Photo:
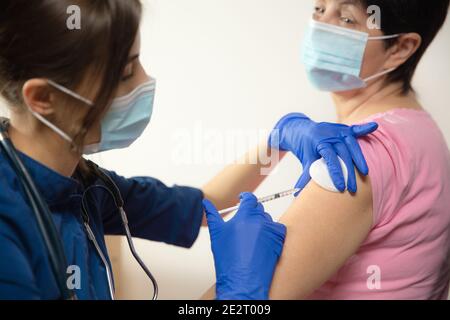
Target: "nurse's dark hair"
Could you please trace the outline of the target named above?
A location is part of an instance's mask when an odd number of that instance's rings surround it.
[[[393,72],[388,75],[388,83],[399,82],[403,83],[403,93],[406,94],[412,90],[412,79],[417,68],[419,62],[445,22],[449,9],[449,4],[450,0],[435,0],[431,1],[419,0],[358,0],[366,8],[371,5],[377,5],[381,10],[381,29],[384,34],[388,35],[413,32],[417,33],[422,37],[422,41],[421,45],[415,53],[403,65]],[[398,39],[385,40],[387,49],[395,44]]]
[[[139,0],[41,0],[37,1],[21,0],[0,0],[0,93],[9,105],[19,107],[24,105],[21,91],[24,83],[31,78],[43,78],[50,79],[74,91],[82,85],[99,86],[97,95],[94,100],[94,106],[87,114],[78,133],[74,139],[75,145],[80,151],[87,132],[102,116],[115,94],[128,61],[130,52],[139,28],[142,8]],[[80,7],[81,19],[81,29],[68,28],[68,20],[71,14],[68,8],[73,5]],[[87,166],[82,160],[81,167],[86,170]]]

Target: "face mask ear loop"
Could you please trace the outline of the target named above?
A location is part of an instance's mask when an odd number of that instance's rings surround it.
[[[401,36],[403,34],[394,34],[392,35],[381,36],[369,37],[368,40],[384,40],[396,38]]]
[[[369,77],[365,79],[363,79],[364,82],[368,82],[375,79],[392,72],[397,69],[395,68],[391,68],[389,69],[384,71]],[[401,36],[403,34],[395,34],[393,35],[382,36],[376,37],[369,37],[368,40],[384,40],[396,38]]]
[[[48,84],[49,84],[60,91],[67,94],[76,99],[83,102],[88,105],[91,106],[93,106],[93,102],[88,99],[85,98],[62,86],[51,80],[48,80]]]
[[[73,139],[68,135],[37,112],[33,111],[29,105],[27,105],[28,108],[31,113],[40,121],[48,127],[73,146]],[[49,84],[55,88],[69,95],[74,98],[79,100],[85,103],[90,106],[93,106],[93,103],[89,100],[60,85],[51,80],[47,80],[48,84]]]
[[[51,129],[65,140],[71,144],[73,143],[73,139],[71,138],[65,133],[53,124],[38,113],[34,111],[28,106],[29,111],[39,120]]]
[[[392,72],[397,69],[395,68],[391,68],[389,69],[374,75],[367,78],[363,79],[364,82],[368,82],[375,79]]]

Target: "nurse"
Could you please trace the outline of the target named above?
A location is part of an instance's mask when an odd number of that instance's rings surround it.
[[[113,200],[83,155],[128,147],[141,135],[150,121],[156,85],[155,80],[148,76],[139,61],[141,5],[138,0],[83,1],[79,0],[39,1],[30,7],[28,0],[1,0],[0,5],[0,79],[1,95],[10,112],[10,118],[3,122],[12,144],[49,209],[63,247],[68,266],[79,269],[80,283],[75,292],[78,299],[112,299],[114,293],[104,236],[123,234],[121,219]],[[125,178],[112,171],[105,171],[117,186],[123,199],[132,235],[141,238],[186,247],[192,246],[202,225],[209,224],[217,276],[217,299],[267,299],[274,270],[283,247],[286,231],[284,226],[273,221],[251,192],[265,179],[259,175],[262,164],[230,166],[202,189],[177,186],[169,188],[156,179],[148,177]],[[61,297],[49,260],[49,255],[29,203],[19,183],[19,178],[4,153],[0,152],[0,299],[57,299]],[[368,169],[355,138],[376,131],[376,124],[354,127],[314,122],[301,114],[302,123],[297,126],[283,128],[283,146],[273,142],[277,129],[271,137],[270,145],[295,154],[306,168],[321,156],[326,159],[334,182],[340,191],[347,187],[337,156],[349,160],[346,165],[354,167],[367,176]],[[67,8],[74,4],[82,8],[82,30],[70,30],[66,28]],[[235,204],[240,196],[241,206],[236,216],[226,223],[218,216],[214,206],[224,208]],[[310,179],[307,169],[296,186],[302,189]],[[356,193],[354,176],[349,175],[348,188]],[[259,147],[264,152],[271,151],[267,143]]]

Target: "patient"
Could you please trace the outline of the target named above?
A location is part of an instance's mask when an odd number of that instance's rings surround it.
[[[443,24],[448,11],[449,0],[441,0],[431,3],[419,0],[362,0],[350,5],[347,1],[323,0],[315,3],[314,20],[324,23],[369,33],[370,37],[401,34],[393,39],[368,41],[364,56],[360,78],[366,79],[385,70],[392,72],[369,81],[366,88],[332,93],[340,123],[348,124],[375,121],[379,124],[378,132],[359,140],[370,170],[368,179],[359,178],[357,194],[328,192],[312,181],[280,221],[288,226],[288,235],[284,251],[276,271],[271,291],[272,299],[447,299],[450,276],[450,157],[446,143],[436,124],[415,98],[411,85],[413,74],[423,54]],[[382,30],[370,30],[367,26],[366,6],[377,4],[381,9]],[[305,57],[314,85],[324,85],[313,71],[314,64]],[[334,92],[333,87],[344,84],[327,82],[321,89]]]
[[[311,181],[279,221],[287,225],[287,236],[283,253],[276,270],[270,294],[271,299],[447,299],[450,276],[450,156],[444,137],[433,120],[416,99],[411,83],[416,68],[424,53],[444,23],[449,8],[449,0],[424,1],[420,0],[320,0],[315,2],[313,20],[306,37],[303,59],[312,83],[321,90],[331,92],[340,124],[352,124],[376,121],[380,128],[373,134],[359,140],[370,170],[368,177],[357,176],[358,193],[334,193],[320,186],[320,181]],[[236,176],[244,176],[235,168],[228,168],[222,174],[222,178],[205,186],[205,194],[214,200],[214,189],[218,204],[220,195],[239,187],[254,190],[263,179],[250,179],[243,185],[238,178],[228,179],[234,171]],[[368,5],[377,5],[381,10],[381,28],[369,28],[367,10]],[[366,36],[348,30],[366,32],[371,37],[364,48]],[[223,189],[224,180],[232,181]]]

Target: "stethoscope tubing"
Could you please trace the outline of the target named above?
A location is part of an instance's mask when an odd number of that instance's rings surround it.
[[[50,211],[48,207],[39,192],[26,168],[20,159],[9,137],[8,132],[9,121],[5,118],[0,118],[0,146],[4,151],[6,156],[17,175],[29,200],[29,204],[33,211],[37,221],[40,232],[42,236],[49,255],[50,264],[62,298],[68,300],[77,300],[75,292],[67,287],[67,268],[68,264],[65,256],[63,244],[52,219]],[[158,285],[156,279],[136,252],[131,233],[128,225],[128,221],[124,208],[124,202],[121,196],[119,188],[106,172],[91,161],[87,161],[88,165],[93,169],[99,178],[105,184],[104,189],[108,191],[114,201],[121,218],[127,240],[131,253],[151,281],[154,289],[152,300],[156,300],[158,296]],[[85,214],[88,214],[85,204],[83,199],[83,209]],[[108,278],[108,285],[111,286],[111,282]]]

